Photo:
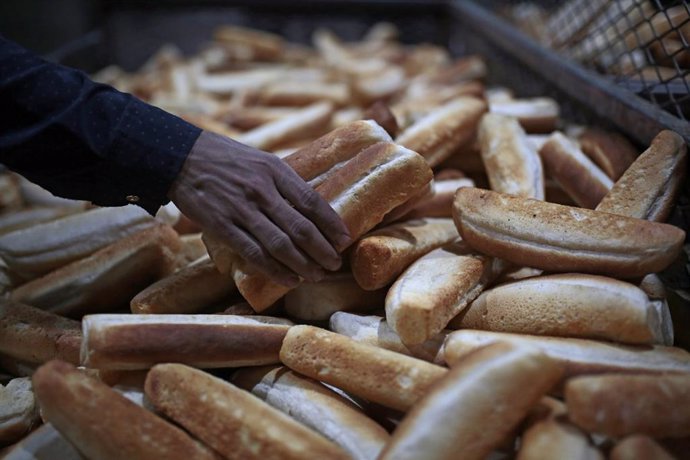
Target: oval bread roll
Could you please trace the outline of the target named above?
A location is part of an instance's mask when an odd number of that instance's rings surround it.
[[[595,128],[586,128],[576,137],[583,152],[588,156],[614,181],[618,180],[634,161],[637,155],[637,151],[627,139],[618,133],[612,132],[608,132]]]
[[[588,435],[566,420],[554,419],[548,419],[539,422],[530,428],[522,435],[520,447],[516,460],[541,460],[545,458],[558,458],[565,454],[569,458],[581,460],[605,460],[603,454],[591,444]]]
[[[562,368],[558,363],[536,349],[505,344],[494,344],[471,354],[460,361],[442,378],[431,389],[411,410],[396,429],[390,442],[381,456],[381,460],[430,459],[483,459],[498,447],[529,411],[530,407],[557,383],[561,376]]]
[[[658,310],[644,292],[633,284],[601,276],[577,274],[559,274],[532,278],[498,286],[484,292],[454,319],[450,323],[452,328],[480,329],[501,332],[511,332],[538,335],[587,338],[642,345],[655,343],[672,345],[673,329],[668,308]]]
[[[600,212],[539,201],[473,188],[458,189],[454,205],[454,220],[464,241],[470,246],[483,253],[518,264],[550,271],[591,273],[627,278],[641,276],[662,270],[672,263],[679,253],[686,233],[674,226]]]

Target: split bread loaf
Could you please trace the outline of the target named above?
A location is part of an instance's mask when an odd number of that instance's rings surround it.
[[[498,342],[506,342],[517,345],[523,345],[535,347],[564,365],[566,377],[590,374],[613,373],[639,373],[654,374],[677,373],[690,373],[690,353],[682,349],[657,345],[634,347],[583,339],[548,337],[473,330],[459,330],[449,334],[444,345],[444,360],[451,366],[468,353],[483,346]]]
[[[685,178],[687,166],[687,158],[686,145],[682,137],[671,131],[663,130],[655,137],[647,150],[640,155],[613,186],[611,190],[603,198],[595,210],[600,211],[659,222],[665,221],[669,215]]]
[[[104,384],[64,362],[55,360],[44,365],[33,375],[33,385],[44,417],[86,457],[101,460],[137,459],[148,460],[155,458],[178,459],[218,459],[217,455],[179,428],[137,405]]]
[[[41,364],[54,359],[59,359],[77,365],[79,361],[79,354],[82,338],[80,322],[32,307],[8,300],[2,300],[0,306],[0,354],[26,363]]]
[[[336,312],[329,319],[329,330],[348,337],[360,343],[378,347],[441,365],[445,364],[442,353],[442,346],[449,331],[444,330],[419,345],[404,345],[399,336],[387,323],[384,318],[377,316],[364,316],[343,312]]]
[[[484,292],[449,323],[451,328],[475,329],[552,336],[597,339],[638,345],[653,344],[673,345],[673,327],[668,306],[661,301],[651,301],[643,290],[632,284],[603,276],[576,274],[560,274],[531,278],[501,285]]]
[[[349,455],[335,444],[244,390],[209,374],[180,364],[159,364],[150,370],[145,385],[146,396],[157,410],[183,427],[226,459],[299,459],[310,458],[349,459]]]
[[[473,188],[461,188],[456,194],[453,217],[463,239],[468,245],[485,254],[501,258],[516,264],[557,272],[578,272],[608,275],[613,277],[632,278],[663,270],[677,257],[682,248],[685,232],[674,226],[596,211],[544,202]]]
[[[452,208],[455,192],[462,187],[474,187],[476,183],[471,179],[463,177],[461,178],[437,179],[432,182],[431,187],[431,193],[425,196],[416,203],[409,212],[402,216],[403,219],[408,220],[424,218],[448,218],[452,217]]]
[[[119,240],[101,249],[87,257],[64,266],[42,277],[29,282],[12,291],[10,298],[16,301],[23,302],[59,314],[72,317],[79,317],[88,313],[95,313],[107,311],[127,305],[133,296],[151,283],[172,273],[176,269],[177,258],[181,245],[178,235],[171,227],[165,224],[157,224],[134,234]]]
[[[435,383],[430,390],[411,410],[396,429],[390,442],[381,456],[381,460],[395,460],[429,458],[450,460],[460,457],[470,460],[486,458],[520,422],[536,402],[560,380],[562,372],[560,364],[534,348],[515,346],[507,344],[494,344],[474,352],[456,363],[447,374]]]
[[[477,134],[482,158],[492,190],[503,193],[544,200],[544,173],[540,157],[537,152],[530,144],[524,131],[516,119],[489,112],[482,117]]]
[[[516,118],[525,131],[529,133],[548,133],[553,131],[557,126],[559,119],[559,106],[553,99],[542,97],[528,99],[515,99],[500,101],[495,101],[490,104],[489,109],[490,113]]]
[[[460,97],[449,102],[442,106],[435,109],[399,134],[395,142],[417,152],[424,157],[430,166],[434,167],[447,158],[461,146],[471,141],[475,133],[481,117],[487,110],[486,103],[479,99],[471,97]]]
[[[153,225],[156,221],[142,209],[136,206],[129,205],[121,208],[101,208],[91,210],[9,233],[0,237],[0,256],[8,267],[15,273],[27,280],[33,279],[59,267],[87,256],[101,248]]]
[[[328,273],[320,282],[304,282],[294,289],[287,293],[284,299],[284,308],[289,317],[307,321],[321,321],[328,320],[333,313],[340,311],[349,311],[366,312],[383,309],[387,289],[382,289],[366,291],[357,284],[351,273],[342,272],[340,273]]]
[[[445,368],[391,351],[360,343],[339,334],[311,326],[301,326],[291,327],[283,342],[280,353],[281,362],[296,372],[337,387],[354,395],[391,408],[404,411],[408,409],[427,392],[432,384],[447,372]]]
[[[561,188],[579,205],[584,208],[594,209],[613,186],[612,180],[593,162],[581,151],[576,143],[559,132],[554,132],[540,149],[539,154],[543,162],[545,172],[556,181]]]
[[[452,219],[434,218],[407,221],[381,228],[366,235],[356,242],[350,252],[350,264],[354,277],[362,288],[368,290],[375,290],[386,286],[396,279],[410,264],[425,254],[456,239],[458,234]]]
[[[505,267],[504,261],[476,253],[461,241],[457,241],[434,250],[412,263],[390,288],[386,297],[385,309],[387,322],[399,335],[403,343],[410,345],[418,345],[428,340],[446,327],[449,321],[481,293],[485,287],[501,273]]]
[[[317,192],[328,201],[331,206],[342,219],[347,227],[351,238],[355,240],[379,223],[389,211],[413,196],[431,180],[432,172],[422,157],[414,152],[396,144],[381,142],[368,147],[316,188]],[[290,288],[276,283],[265,275],[255,272],[246,263],[235,255],[230,263],[218,261],[225,258],[217,250],[222,243],[210,241],[206,242],[211,256],[222,273],[229,266],[238,289],[250,305],[258,312],[263,311],[291,290]]]
[[[81,352],[81,363],[86,367],[111,370],[124,370],[147,369],[160,362],[179,362],[202,368],[235,367],[270,364],[279,362],[278,355],[284,337],[292,323],[287,319],[257,316],[215,315],[173,315],[100,314],[85,316],[82,322],[84,337]]]
[[[682,375],[612,375],[584,376],[569,380],[565,386],[565,400],[568,407],[569,418],[576,424],[589,432],[602,434],[612,437],[621,437],[634,434],[643,434],[657,438],[690,436],[690,373]]]
[[[345,450],[353,459],[364,460],[376,458],[390,438],[388,432],[364,414],[361,409],[348,400],[319,382],[296,373],[282,366],[242,368],[233,375],[232,383],[248,391],[277,409],[324,436]]]
[[[625,137],[617,133],[604,131],[596,128],[585,128],[582,132],[577,135],[577,140],[583,152],[589,157],[614,181],[618,180],[633,162],[634,162],[638,152]]]
[[[233,280],[227,275],[221,274],[208,256],[204,257],[166,277],[152,284],[134,296],[129,304],[133,313],[148,314],[170,314],[197,313],[222,301],[236,291]]]
[[[52,221],[71,215],[85,211],[78,207],[60,206],[62,207],[32,207],[10,213],[4,214],[0,216],[0,235],[1,235],[28,228],[41,224]]]

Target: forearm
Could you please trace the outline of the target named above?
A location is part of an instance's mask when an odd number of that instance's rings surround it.
[[[82,72],[46,62],[20,47],[0,37],[0,120],[0,162],[60,196],[89,200],[101,205],[123,205],[128,203],[127,197],[138,197],[137,203],[151,212],[167,201],[166,194],[200,132],[198,128],[176,117],[106,85],[94,83]]]

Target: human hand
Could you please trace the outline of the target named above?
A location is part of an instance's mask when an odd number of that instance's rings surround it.
[[[330,205],[279,158],[211,132],[204,131],[194,145],[169,193],[169,197],[182,212],[208,232],[223,240],[248,263],[282,284],[290,286],[298,283],[298,275],[310,281],[320,280],[325,274],[323,269],[337,270],[342,262],[335,248],[343,248],[351,242],[347,228]]]

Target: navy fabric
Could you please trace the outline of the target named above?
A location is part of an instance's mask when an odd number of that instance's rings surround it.
[[[83,72],[47,62],[18,45],[0,36],[0,163],[59,196],[90,201],[102,206],[118,206],[128,204],[127,196],[138,196],[137,204],[152,213],[169,201],[166,195],[201,130],[190,123],[109,86],[93,82]]]

